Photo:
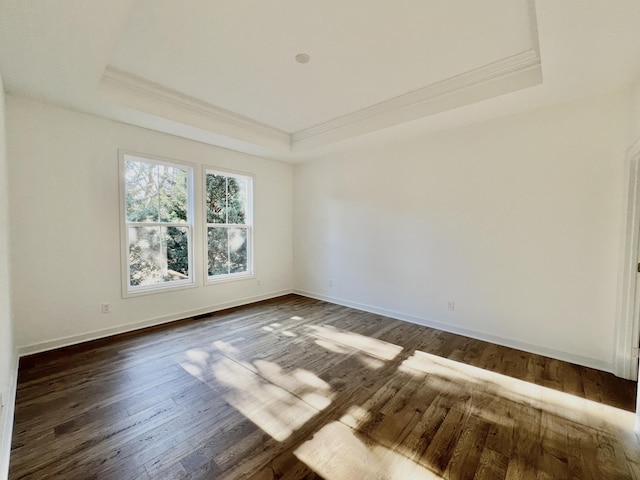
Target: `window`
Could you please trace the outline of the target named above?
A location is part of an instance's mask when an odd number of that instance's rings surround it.
[[[207,245],[207,280],[219,280],[252,275],[252,193],[253,179],[249,176],[211,170],[207,169],[205,173],[205,205]]]
[[[193,168],[189,166],[124,154],[121,161],[123,188],[123,215],[124,219],[123,240],[123,283],[126,287],[125,294],[145,292],[194,284],[192,264],[193,214]]]

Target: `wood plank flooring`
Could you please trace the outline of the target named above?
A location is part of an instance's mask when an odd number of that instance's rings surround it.
[[[269,479],[580,479],[640,479],[640,444],[631,431],[636,384],[595,370],[299,296],[291,295],[190,320],[26,357],[21,359],[9,479]]]

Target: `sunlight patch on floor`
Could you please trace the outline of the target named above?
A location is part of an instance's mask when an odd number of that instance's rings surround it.
[[[368,410],[361,406],[356,405],[350,407],[345,414],[341,417],[339,421],[344,424],[355,429],[371,420],[372,415]]]
[[[381,480],[410,479],[415,480],[439,480],[443,478],[396,452],[368,439],[365,441],[350,428],[339,422],[331,422],[314,434],[312,438],[301,445],[294,451],[294,455],[321,476],[328,480],[360,479]]]
[[[625,435],[633,429],[634,414],[567,393],[421,351],[415,351],[409,356],[404,356],[392,380],[360,405],[352,405],[314,433],[312,438],[299,446],[294,453],[297,458],[327,480],[347,478],[388,479],[402,478],[441,480],[428,461],[420,461],[413,447],[438,418],[452,418],[448,413],[495,425],[498,432],[508,432],[516,428],[518,414],[531,415],[531,434],[553,439],[570,437],[571,428],[591,430],[600,439],[600,432],[610,436]],[[284,368],[272,361],[254,358],[246,361],[232,358],[240,350],[228,342],[216,341],[211,344],[213,351],[194,349],[186,351],[181,366],[189,373],[218,391],[229,404],[277,442],[283,442],[331,405],[338,395],[327,382],[310,370],[298,368]],[[328,325],[305,326],[312,341],[331,352],[353,356],[374,371],[402,354],[403,347]],[[625,455],[635,456],[639,449],[626,444],[623,448]],[[380,436],[370,425],[376,425],[387,434]],[[280,330],[283,326],[273,322],[267,329]],[[556,432],[556,418],[572,422],[559,424]]]
[[[261,330],[271,333],[275,333],[283,335],[287,337],[293,338],[299,336],[292,331],[285,329],[281,323],[271,323],[269,326],[263,326]]]
[[[443,383],[454,383],[465,389],[473,388],[484,393],[493,395],[499,398],[509,400],[521,405],[526,405],[574,422],[596,428],[605,429],[615,428],[619,430],[629,430],[633,424],[634,414],[626,411],[574,395],[494,372],[420,351],[415,351],[413,355],[403,362],[397,371],[424,378],[436,389],[442,388]],[[478,407],[476,414],[492,418],[492,412],[486,406]]]
[[[211,366],[211,370],[216,380],[228,390],[223,394],[226,401],[265,432],[278,441],[284,441],[297,429],[301,427],[318,413],[330,405],[333,397],[330,386],[311,372],[300,369],[285,373],[276,363],[260,360],[251,365],[245,365],[224,357]]]
[[[335,327],[328,325],[312,325],[307,327],[313,331],[312,335],[317,339],[315,343],[338,353],[349,353],[353,351],[358,351],[366,354],[372,357],[384,360],[392,360],[399,355],[403,348],[397,345],[374,338],[362,335]]]
[[[239,349],[235,347],[235,346],[228,342],[220,341],[213,341],[212,346],[224,354],[231,355],[238,353],[239,353]]]
[[[185,352],[186,361],[180,362],[180,366],[191,375],[203,382],[205,381],[205,370],[207,366],[210,354],[200,349],[190,349]]]
[[[191,361],[197,363],[201,365],[206,365],[210,355],[206,352],[200,349],[189,349],[186,353],[187,358]]]
[[[181,362],[180,364],[183,369],[188,373],[202,382],[205,382],[204,375],[201,367],[197,365],[187,362]]]

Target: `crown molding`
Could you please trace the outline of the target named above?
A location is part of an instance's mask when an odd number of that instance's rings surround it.
[[[533,48],[520,53],[426,86],[422,88],[306,129],[290,134],[252,119],[184,94],[110,66],[106,67],[100,83],[100,90],[113,102],[137,111],[143,112],[217,134],[280,152],[299,152],[322,146],[452,109],[542,83],[541,59],[537,50]]]
[[[542,83],[541,59],[537,49],[530,49],[520,53],[429,85],[422,88],[371,106],[310,128],[292,134],[292,146],[294,151],[321,146],[433,114]]]
[[[112,101],[126,107],[215,132],[227,136],[282,151],[290,151],[291,137],[288,133],[244,116],[171,89],[108,65],[105,70],[101,79],[99,88],[102,94]]]

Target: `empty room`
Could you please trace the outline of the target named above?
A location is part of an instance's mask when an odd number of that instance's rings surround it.
[[[640,5],[637,0],[424,0],[374,1],[238,0],[1,0],[0,5],[0,479],[126,480],[203,479],[295,480],[640,479],[640,414],[637,383],[640,312]]]

